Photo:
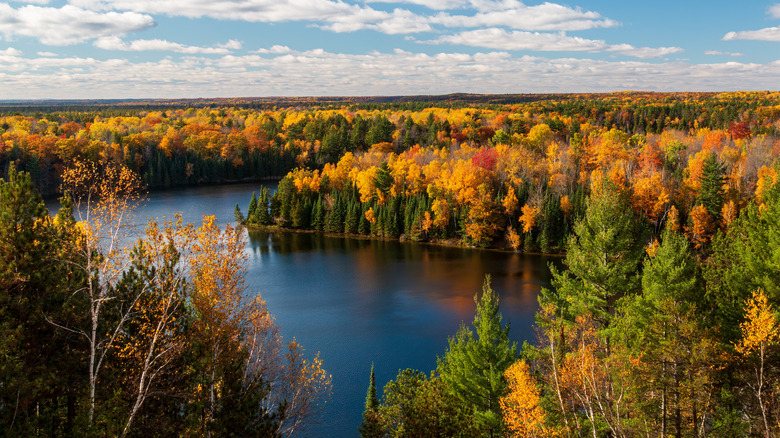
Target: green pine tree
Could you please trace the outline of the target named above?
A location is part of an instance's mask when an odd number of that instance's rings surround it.
[[[249,223],[256,223],[256,214],[258,207],[258,200],[255,192],[253,192],[248,208],[247,214],[247,218]]]
[[[370,375],[370,381],[367,393],[363,416],[363,420],[359,428],[360,436],[364,438],[378,438],[383,436],[381,420],[379,413],[379,401],[377,395],[375,380],[374,367],[372,363]]]
[[[357,234],[359,231],[361,212],[360,204],[356,201],[353,201],[351,204],[348,216],[345,225],[345,232],[352,234]]]
[[[312,212],[312,228],[319,231],[323,230],[325,226],[325,209],[321,197],[318,198],[314,205]]]
[[[235,207],[234,211],[234,215],[235,221],[239,224],[244,224],[245,220],[243,215],[238,204],[236,204]]]
[[[438,369],[442,379],[463,404],[472,408],[476,424],[487,437],[501,436],[504,426],[499,401],[506,391],[506,384],[503,378],[503,373],[517,358],[517,343],[510,342],[508,337],[509,325],[504,326],[499,311],[499,298],[490,286],[490,275],[485,278],[481,297],[475,296],[476,314],[473,324],[476,333],[462,325],[455,337],[450,339],[447,353],[439,360]]]
[[[270,197],[269,190],[266,186],[261,189],[261,194],[258,202],[257,209],[255,214],[256,222],[262,225],[270,225],[274,222],[269,212],[269,203]]]
[[[568,270],[562,271],[551,265],[552,289],[543,289],[540,301],[553,304],[571,319],[579,315],[590,316],[604,328],[609,327],[619,300],[623,297],[639,291],[638,266],[643,253],[643,239],[641,230],[624,194],[612,183],[605,178],[599,191],[589,200],[585,216],[574,225],[574,234],[569,241],[565,260]]]
[[[723,205],[725,194],[723,188],[725,177],[725,166],[718,161],[717,155],[713,151],[705,160],[702,167],[702,173],[699,179],[701,184],[701,189],[696,203],[703,205],[712,216],[717,223],[720,219],[721,211]]]
[[[86,380],[82,371],[83,359],[87,353],[81,339],[55,325],[52,321],[65,326],[77,326],[86,322],[82,296],[71,292],[85,286],[85,276],[71,268],[81,262],[70,244],[82,236],[71,214],[70,201],[66,194],[62,199],[64,207],[53,221],[28,173],[17,172],[11,163],[7,178],[0,180],[0,430],[2,436],[68,436],[76,434],[77,411],[62,408],[81,404]]]
[[[624,301],[615,324],[615,334],[624,340],[633,347],[645,347],[654,341],[648,339],[648,327],[654,319],[665,318],[664,309],[671,307],[689,308],[701,301],[697,288],[697,270],[696,261],[691,253],[689,241],[678,232],[670,229],[667,224],[662,236],[662,241],[654,256],[650,257],[645,261],[641,278],[642,294],[632,296]]]
[[[366,209],[364,205],[360,205],[358,209],[360,213],[358,233],[362,235],[366,235],[370,234],[371,230],[370,231],[371,225],[365,215]]]
[[[383,162],[378,169],[375,178],[375,185],[376,189],[385,194],[388,194],[393,183],[393,179],[387,162]]]

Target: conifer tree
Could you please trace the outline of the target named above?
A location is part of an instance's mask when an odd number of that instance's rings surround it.
[[[366,213],[365,206],[359,206],[358,211],[360,212],[359,225],[358,230],[359,234],[366,235],[370,234],[371,230],[370,231],[371,224],[366,217]]]
[[[247,214],[247,218],[250,223],[256,222],[256,214],[258,207],[258,200],[255,192],[253,192],[248,208]]]
[[[319,197],[315,202],[312,210],[311,227],[316,230],[321,231],[324,229],[325,221],[325,212],[322,203],[321,197]]]
[[[503,377],[504,372],[517,358],[517,346],[508,339],[509,325],[502,325],[502,316],[499,312],[499,298],[490,286],[490,275],[485,278],[481,296],[475,296],[476,314],[473,324],[476,333],[462,325],[455,337],[450,339],[447,353],[439,360],[438,369],[442,379],[461,402],[466,406],[473,408],[476,424],[488,437],[500,436],[504,427],[499,400],[506,393],[506,383]]]
[[[234,211],[234,215],[235,221],[239,224],[244,224],[245,220],[243,215],[238,204],[236,204],[235,207]]]
[[[376,189],[384,194],[388,194],[393,182],[393,178],[390,172],[387,162],[383,162],[378,169],[375,178],[375,185]]]
[[[701,184],[700,192],[696,203],[703,205],[712,216],[717,223],[719,221],[725,194],[723,188],[724,180],[725,166],[718,161],[717,155],[713,152],[705,160],[702,166],[702,173],[699,179]]]
[[[53,221],[28,173],[17,172],[11,163],[6,180],[0,179],[0,432],[2,436],[73,435],[75,413],[61,407],[78,403],[86,380],[82,371],[83,358],[87,355],[82,338],[58,328],[49,321],[55,320],[62,324],[82,324],[85,318],[71,309],[83,305],[78,296],[73,296],[68,292],[83,287],[85,276],[70,269],[71,263],[77,261],[68,248],[71,239],[81,235],[66,206]],[[67,196],[63,205],[70,206]]]
[[[662,241],[655,255],[645,263],[642,275],[642,288],[644,298],[656,303],[668,298],[680,302],[686,301],[695,303],[694,289],[696,285],[696,263],[690,251],[690,244],[684,236],[674,230],[667,224],[662,237]]]
[[[374,367],[372,363],[370,375],[370,381],[367,393],[364,412],[363,415],[363,420],[359,429],[361,438],[377,438],[382,437],[383,433],[381,423],[381,419],[379,415],[379,401],[377,395],[375,380]]]
[[[344,228],[344,221],[346,214],[346,207],[341,195],[339,193],[334,201],[332,209],[326,219],[325,230],[329,232],[337,232],[335,233],[343,232]]]
[[[553,289],[543,289],[541,299],[542,303],[553,303],[573,320],[577,315],[590,315],[605,329],[610,325],[618,301],[623,297],[639,291],[638,265],[642,255],[642,237],[635,217],[624,195],[614,183],[605,179],[589,201],[585,216],[575,224],[574,234],[569,241],[565,260],[568,270],[561,271],[551,265]]]
[[[360,224],[360,217],[361,211],[360,207],[358,203],[353,201],[350,205],[347,217],[345,221],[345,227],[344,232],[350,234],[354,234],[358,233],[358,229]]]
[[[257,209],[255,214],[256,222],[262,225],[271,225],[273,221],[271,216],[268,211],[270,198],[269,194],[269,190],[267,187],[263,187],[260,192],[261,194],[258,202]]]
[[[296,197],[291,210],[291,217],[292,227],[297,228],[304,228],[307,226],[306,222],[306,215],[304,202],[300,197]]]

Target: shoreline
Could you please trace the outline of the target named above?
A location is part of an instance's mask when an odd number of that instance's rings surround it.
[[[412,243],[451,248],[459,248],[473,250],[491,251],[495,252],[547,256],[557,257],[562,258],[566,256],[565,252],[557,253],[528,252],[509,249],[504,249],[493,247],[486,247],[470,246],[457,243],[451,240],[439,240],[417,241],[407,239],[397,238],[397,239],[385,237],[357,234],[327,232],[318,230],[290,228],[273,225],[256,225],[238,224],[249,231],[253,230],[270,232],[275,231],[302,234],[321,234],[327,237],[339,237],[357,240],[369,240],[384,241],[404,243]]]

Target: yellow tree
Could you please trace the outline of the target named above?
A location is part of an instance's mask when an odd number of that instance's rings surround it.
[[[542,436],[546,433],[543,425],[545,418],[545,414],[540,404],[540,390],[533,381],[528,364],[521,359],[509,367],[504,374],[508,389],[507,394],[499,400],[505,423],[515,437],[533,437]]]
[[[710,234],[713,232],[715,225],[711,214],[707,211],[706,207],[700,204],[696,206],[691,210],[690,217],[691,226],[686,228],[687,235],[694,244],[696,248],[700,248],[708,242]]]
[[[501,218],[497,204],[494,200],[493,191],[487,184],[480,184],[473,196],[469,201],[469,209],[467,221],[465,227],[466,234],[471,239],[474,244],[483,246],[491,243],[497,233],[501,228],[500,222]]]
[[[766,362],[768,349],[776,344],[780,338],[780,325],[777,317],[773,311],[763,290],[759,289],[754,291],[752,297],[746,300],[746,321],[740,325],[743,337],[736,345],[737,352],[747,358],[757,356],[757,361],[754,361],[755,382],[749,384],[755,393],[762,414],[766,438],[771,437],[771,427],[768,419],[767,406],[764,395]]]
[[[523,214],[518,220],[523,224],[523,232],[526,233],[530,232],[536,224],[536,218],[538,214],[538,208],[526,204],[521,210]]]
[[[226,364],[242,362],[244,387],[260,382],[271,391],[263,398],[262,407],[267,414],[276,415],[278,420],[276,433],[288,436],[296,432],[315,411],[321,398],[330,390],[330,377],[322,368],[322,361],[316,356],[311,361],[304,357],[302,348],[294,340],[283,346],[278,329],[265,304],[259,297],[252,299],[245,298],[244,278],[246,273],[245,234],[244,229],[227,226],[222,230],[217,226],[214,216],[204,217],[203,225],[196,231],[189,258],[191,286],[189,297],[198,317],[193,329],[209,353],[205,368],[205,386],[195,396],[203,400],[206,407],[202,417],[204,432],[210,432],[217,411],[226,407],[225,372]]]
[[[88,302],[89,327],[61,327],[85,337],[89,347],[89,363],[88,367],[89,393],[88,426],[92,426],[96,404],[96,390],[100,373],[107,355],[131,315],[132,309],[140,297],[140,293],[126,298],[126,305],[119,303],[116,286],[131,262],[126,244],[132,230],[131,213],[139,201],[138,191],[140,183],[133,173],[124,166],[111,163],[76,162],[73,167],[66,169],[63,173],[62,191],[69,194],[73,201],[75,214],[83,229],[83,239],[78,239],[75,251],[81,255],[76,261],[68,260],[89,279],[84,287],[74,293],[85,294]],[[119,310],[119,316],[107,317],[105,310],[108,305]]]
[[[198,317],[193,330],[204,347],[206,354],[204,390],[195,396],[203,400],[206,407],[201,419],[205,431],[209,431],[220,403],[220,389],[224,383],[222,379],[222,364],[228,362],[232,362],[240,352],[236,350],[234,342],[241,330],[241,325],[244,315],[241,308],[244,285],[244,263],[246,256],[243,252],[245,244],[240,229],[227,226],[224,232],[218,227],[214,216],[204,217],[203,225],[196,231],[191,254],[188,261],[192,284],[189,299]]]

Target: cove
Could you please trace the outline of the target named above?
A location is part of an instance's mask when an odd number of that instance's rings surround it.
[[[375,365],[378,391],[402,369],[411,368],[428,373],[435,368],[437,357],[445,355],[448,337],[454,335],[461,323],[470,324],[474,316],[474,295],[480,291],[485,274],[491,275],[493,288],[499,293],[504,322],[511,322],[510,338],[520,344],[534,341],[534,315],[538,309],[537,295],[541,287],[549,283],[548,262],[559,263],[560,257],[439,246],[420,243],[359,239],[313,233],[249,230],[246,251],[249,259],[246,283],[248,293],[260,294],[277,320],[285,340],[296,339],[311,357],[319,351],[324,367],[332,376],[332,393],[315,424],[299,436],[322,437],[358,437],[371,363]],[[185,222],[200,223],[203,215],[215,214],[220,225],[232,222],[234,205],[238,204],[245,213],[252,191],[258,191],[261,186],[257,183],[180,189],[151,193],[144,204],[134,214],[141,233],[148,218],[170,218],[180,212]],[[50,211],[56,212],[56,203],[47,202]]]

